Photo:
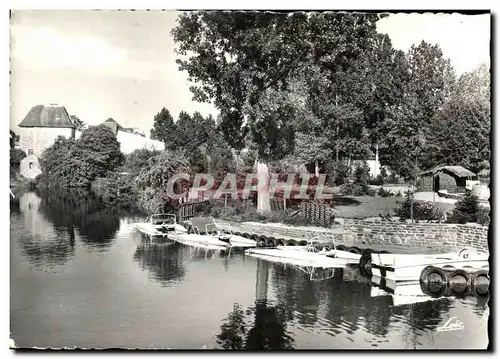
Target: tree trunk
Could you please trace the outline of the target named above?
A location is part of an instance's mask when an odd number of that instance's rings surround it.
[[[259,182],[258,186],[259,188],[257,196],[257,213],[263,213],[271,211],[270,199],[269,192],[269,172],[267,164],[262,162],[257,161],[257,174],[259,178]],[[265,181],[265,185],[261,184]]]
[[[414,194],[412,191],[411,195],[411,199],[410,214],[410,218],[412,223],[414,223],[414,216],[413,212],[414,202]]]
[[[334,175],[334,183],[336,179],[336,177],[337,167],[339,163],[339,126],[338,117],[336,120],[336,141],[335,148],[336,154],[335,158]],[[335,98],[335,106],[337,109],[338,105],[338,96],[336,93]]]
[[[316,160],[315,163],[315,174],[316,178],[319,178],[319,167],[318,160]]]

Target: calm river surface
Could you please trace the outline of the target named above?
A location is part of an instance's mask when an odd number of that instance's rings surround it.
[[[401,349],[426,348],[431,349],[486,348],[488,344],[487,325],[489,310],[485,299],[446,299],[396,306],[391,296],[372,296],[370,284],[347,270],[327,280],[310,282],[308,275],[294,268],[265,262],[237,253],[228,257],[208,254],[184,245],[167,243],[149,243],[131,227],[139,218],[100,208],[95,200],[71,200],[26,193],[11,204],[10,252],[11,256],[11,336],[18,347],[209,349]],[[461,331],[437,331],[453,316],[465,324]]]

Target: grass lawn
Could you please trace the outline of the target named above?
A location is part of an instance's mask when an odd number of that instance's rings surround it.
[[[345,218],[353,218],[362,219],[372,217],[377,217],[381,214],[389,213],[394,216],[394,210],[400,206],[399,202],[404,201],[404,197],[385,197],[363,196],[344,196],[335,199],[335,204],[333,208],[335,212],[336,217]]]
[[[343,218],[348,218],[363,219],[373,217],[379,217],[379,215],[389,213],[395,217],[395,211],[405,199],[404,197],[398,197],[358,196],[343,196],[334,199],[334,209],[336,217]],[[446,212],[451,212],[454,207],[454,203],[444,203],[436,202],[435,205]]]

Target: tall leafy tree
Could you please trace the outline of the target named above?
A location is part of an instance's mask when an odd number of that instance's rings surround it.
[[[402,86],[403,91],[399,101],[388,107],[385,118],[379,124],[380,160],[382,164],[406,179],[414,179],[420,169],[429,168],[436,164],[431,153],[436,149],[429,150],[432,146],[433,126],[433,119],[436,114],[451,97],[455,86],[455,75],[449,59],[444,58],[439,45],[431,45],[423,41],[419,46],[412,46],[406,56],[408,73],[401,72],[402,77],[405,81]],[[404,69],[404,62],[401,58],[402,71]]]
[[[211,115],[204,117],[201,113],[196,112],[191,115],[183,111],[179,115],[176,125],[175,139],[172,143],[175,145],[172,147],[189,152],[193,151],[203,145],[214,135],[216,126],[215,121]]]
[[[98,177],[103,177],[116,170],[124,162],[124,157],[120,150],[120,145],[112,131],[104,125],[90,127],[84,131],[78,140],[68,139],[61,136],[57,138],[53,145],[45,150],[42,154],[41,159],[42,176],[50,186],[68,188],[89,188],[92,182]]]
[[[432,121],[430,135],[430,142],[428,157],[436,164],[461,165],[476,173],[485,167],[484,163],[489,161],[490,155],[491,112],[490,103],[490,74],[487,66],[481,65],[472,72],[461,75],[453,92],[448,100],[437,112]]]
[[[437,164],[450,165],[461,165],[476,173],[481,169],[481,162],[490,158],[490,108],[485,102],[477,101],[469,101],[465,102],[455,98],[446,103],[438,112],[435,117],[433,122],[431,139],[432,143],[429,153],[429,157]]]
[[[160,112],[159,112],[154,116],[154,120],[153,127],[150,132],[150,138],[157,140],[164,142],[167,147],[171,146],[175,142],[176,136],[176,125],[170,113],[166,108],[162,108]]]
[[[168,149],[148,159],[148,166],[142,169],[134,181],[139,193],[138,199],[139,205],[142,209],[149,213],[162,213],[168,205],[172,205],[172,201],[168,192],[168,183],[172,176],[177,173],[190,173],[189,165],[188,161],[182,152],[172,151]],[[173,188],[176,193],[181,193],[186,190],[187,184],[183,181],[177,181]]]
[[[453,96],[461,99],[464,101],[472,101],[474,100],[487,103],[489,104],[491,100],[491,75],[489,67],[483,63],[474,70],[473,71],[462,74],[459,78],[453,92]]]
[[[124,157],[120,150],[120,144],[110,128],[104,125],[97,126],[92,126],[85,130],[83,132],[80,138],[75,143],[76,149],[80,151],[82,158],[80,161],[86,165],[90,173],[93,173],[93,177],[106,176],[107,173],[113,171],[124,163],[125,158]]]
[[[204,102],[213,102],[222,114],[221,126],[230,145],[241,146],[243,135],[249,134],[256,143],[260,160],[281,159],[294,149],[294,135],[293,126],[290,122],[296,114],[290,83],[313,63],[333,73],[338,69],[347,68],[352,60],[361,54],[360,49],[370,42],[367,34],[375,33],[375,23],[379,15],[327,13],[322,14],[254,12],[191,12],[180,15],[177,27],[172,32],[174,39],[179,45],[178,54],[182,57],[177,60],[180,69],[187,72],[191,81],[195,83],[191,88],[194,100]]]
[[[424,41],[417,46],[412,46],[407,55],[410,74],[408,85],[408,91],[416,96],[420,108],[422,112],[423,119],[427,124],[431,120],[435,113],[445,101],[450,97],[455,79],[455,75],[449,59],[444,58],[442,51],[438,45],[432,45]]]
[[[415,96],[408,96],[405,104],[394,106],[388,109],[387,117],[381,127],[381,132],[384,133],[384,139],[381,145],[380,152],[380,160],[382,165],[389,167],[399,175],[407,180],[415,181],[420,167],[421,169],[426,143],[426,131],[422,126],[420,121],[422,117],[421,109]]]

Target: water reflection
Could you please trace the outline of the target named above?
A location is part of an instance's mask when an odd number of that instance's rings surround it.
[[[20,197],[17,196],[13,198],[14,197],[10,196],[10,213],[13,214],[21,214],[20,205]]]
[[[111,208],[107,208],[90,192],[79,192],[68,193],[40,192],[41,203],[40,204],[40,210],[43,215],[56,226],[65,228],[71,238],[75,239],[75,230],[78,230],[81,242],[89,249],[98,250],[106,250],[111,245],[120,227],[120,213],[115,209]]]
[[[232,250],[231,254],[206,251],[165,240],[141,239],[128,229],[138,219],[103,207],[96,198],[81,196],[70,197],[29,193],[11,200],[11,278],[13,297],[11,312],[14,334],[25,347],[37,344],[89,345],[135,347],[165,346],[196,349],[211,342],[221,349],[240,350],[267,350],[331,348],[368,348],[379,346],[384,348],[482,348],[487,340],[485,324],[489,314],[487,297],[455,299],[447,298],[417,303],[398,301],[391,295],[372,294],[371,283],[360,275],[356,269],[335,269],[330,279],[311,281],[310,276],[289,265],[271,264]],[[464,322],[464,331],[440,333],[436,330],[454,316]],[[83,249],[106,250],[106,253],[86,253]],[[56,276],[51,274],[55,268],[59,269]],[[151,281],[162,284],[153,286]]]
[[[186,247],[178,243],[169,241],[161,242],[154,242],[147,240],[141,240],[137,247],[133,256],[134,261],[138,263],[142,270],[146,270],[150,272],[151,277],[155,280],[166,286],[170,285],[183,279],[186,274],[184,262]]]
[[[65,227],[55,226],[44,218],[39,212],[41,208],[41,199],[34,193],[25,193],[17,200],[19,211],[23,217],[14,217],[15,221],[11,225],[11,236],[15,233],[19,240],[21,252],[35,268],[39,269],[43,268],[48,269],[64,265],[74,256],[75,239],[71,232],[67,231]]]
[[[233,309],[223,320],[216,338],[217,345],[223,349],[256,349],[260,350],[277,349],[293,349],[295,340],[289,333],[294,333],[298,330],[313,334],[319,329],[322,333],[334,337],[347,335],[347,339],[351,341],[361,332],[369,334],[365,341],[369,346],[376,347],[384,343],[389,347],[395,335],[400,335],[405,348],[417,348],[433,345],[434,341],[432,334],[449,318],[451,309],[456,303],[456,299],[444,298],[394,307],[392,295],[371,296],[371,283],[357,274],[357,269],[336,269],[333,277],[323,281],[311,281],[308,274],[303,273],[292,267],[278,264],[268,264],[260,259],[257,264],[256,291],[255,304],[246,309],[238,303],[234,304]],[[477,298],[477,303],[474,307],[474,312],[482,313],[486,298]],[[275,294],[273,299],[268,299],[269,289]],[[342,348],[350,348],[348,343]]]
[[[239,304],[234,304],[233,310],[229,314],[223,321],[218,335],[216,341],[220,348],[228,350],[291,350],[294,346],[294,339],[287,331],[287,311],[286,307],[276,303],[271,303],[267,300],[268,290],[269,264],[259,259],[257,263],[256,286],[256,298],[254,306],[244,311]]]

